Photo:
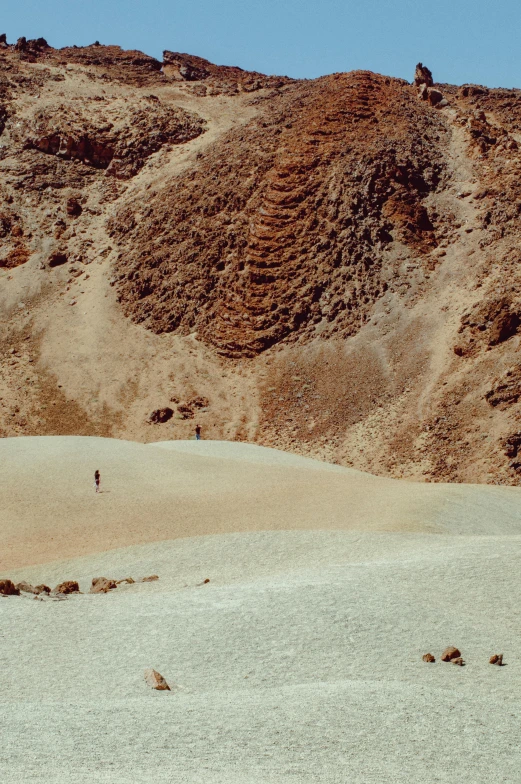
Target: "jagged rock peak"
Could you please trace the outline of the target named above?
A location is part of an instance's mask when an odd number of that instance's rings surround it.
[[[428,87],[432,87],[434,83],[432,73],[428,67],[424,66],[421,62],[416,65],[414,82],[415,86],[420,86],[418,85],[424,84]]]

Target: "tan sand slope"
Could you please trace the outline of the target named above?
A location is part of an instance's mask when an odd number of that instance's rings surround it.
[[[3,467],[0,491],[0,570],[52,561],[142,543],[208,534],[266,530],[317,529],[438,532],[464,534],[521,533],[521,490],[515,488],[454,485],[430,485],[379,478],[364,473],[245,444],[221,442],[175,442],[150,445],[90,437],[31,437],[0,440],[0,459]],[[94,495],[93,470],[101,469],[103,493]]]

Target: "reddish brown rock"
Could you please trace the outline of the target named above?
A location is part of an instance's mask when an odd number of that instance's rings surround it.
[[[84,211],[78,199],[74,197],[70,197],[67,201],[66,208],[67,214],[72,217],[78,217]]]
[[[417,86],[424,84],[428,87],[432,87],[433,83],[433,78],[432,73],[429,68],[425,66],[421,62],[416,65],[414,83]]]
[[[54,593],[58,594],[62,594],[66,595],[74,593],[80,593],[79,584],[75,581],[66,581],[61,583],[54,589]]]
[[[48,266],[52,268],[63,265],[63,264],[67,263],[68,259],[67,253],[63,251],[55,251],[49,256],[48,261]]]
[[[455,658],[450,660],[451,662],[452,663],[458,666],[465,666],[465,662],[462,657],[457,657]]]
[[[452,661],[454,659],[461,657],[461,653],[458,648],[454,647],[449,647],[444,650],[441,656],[441,661],[446,662]]]
[[[157,575],[153,575],[146,577],[142,578],[141,582],[150,582],[155,581],[159,579],[159,576]]]
[[[117,584],[114,580],[103,577],[99,577],[94,579],[93,577],[91,587],[89,592],[92,594],[102,593],[106,593],[113,589],[117,588]]]
[[[495,665],[499,666],[503,666],[503,654],[495,654],[490,657],[489,663]]]
[[[20,591],[11,580],[7,579],[0,579],[0,595],[7,596],[16,596],[20,595]]]
[[[144,674],[145,680],[148,686],[153,689],[160,690],[170,690],[170,687],[162,675],[153,669],[147,669]]]
[[[431,653],[427,653],[423,655],[422,659],[424,662],[431,663],[435,663],[435,658]]]
[[[132,577],[128,577],[117,581],[116,582],[117,585],[124,583],[130,584],[134,584],[136,582],[135,581]]]

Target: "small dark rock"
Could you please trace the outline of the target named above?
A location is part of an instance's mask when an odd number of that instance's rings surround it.
[[[149,417],[149,421],[154,424],[164,423],[168,421],[172,418],[174,412],[169,406],[164,408],[155,410],[151,413]]]
[[[68,259],[67,254],[58,250],[57,252],[52,253],[48,260],[48,266],[52,268],[63,265],[63,264],[67,263]]]

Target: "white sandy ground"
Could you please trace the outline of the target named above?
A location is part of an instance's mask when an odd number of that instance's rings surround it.
[[[521,557],[521,491],[514,489],[416,484],[386,480],[249,445],[183,442],[148,446],[100,439],[18,439],[0,440],[3,479],[0,495],[1,576],[51,583],[77,578],[85,591],[93,576],[124,577],[158,573],[160,581],[121,587],[109,594],[43,602],[24,597],[0,600],[0,723],[0,781],[9,784],[160,784],[164,782],[208,784],[328,783],[403,784],[521,782],[521,613],[519,599]],[[468,666],[423,663],[420,656],[428,650],[437,656],[450,643],[460,647]],[[150,665],[160,671],[175,689],[168,694],[147,689],[142,674]],[[95,498],[90,475],[98,466],[107,492]],[[491,653],[503,653],[507,666],[500,668],[487,664]]]

